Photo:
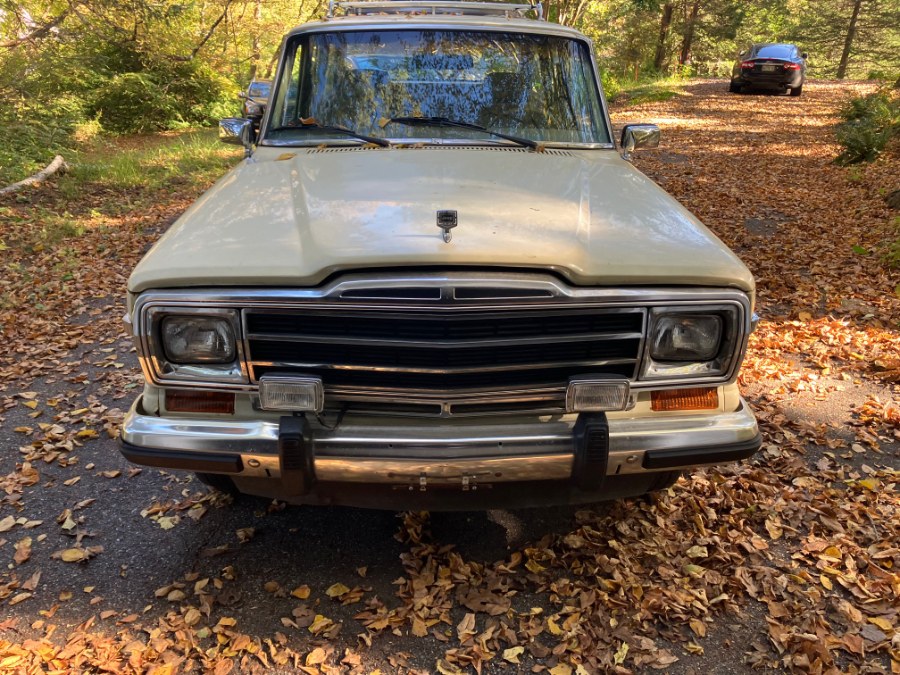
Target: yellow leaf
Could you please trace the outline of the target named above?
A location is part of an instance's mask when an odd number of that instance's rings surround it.
[[[305,664],[308,666],[314,666],[323,663],[326,659],[327,655],[324,649],[320,647],[317,647],[308,654],[305,660]]]
[[[824,575],[820,575],[820,581],[822,586],[829,590],[833,590],[833,584],[829,577]]]
[[[6,532],[13,528],[16,524],[16,520],[14,516],[9,515],[0,520],[0,532]]]
[[[870,491],[875,492],[880,488],[880,481],[874,478],[866,478],[858,481],[858,483]]]
[[[33,596],[33,594],[29,592],[24,592],[16,595],[8,601],[8,605],[12,606],[17,604]]]
[[[25,537],[15,544],[14,562],[17,564],[21,564],[27,561],[31,555],[31,547],[32,541],[31,537]]]
[[[694,633],[700,637],[705,637],[707,631],[706,624],[702,621],[693,617],[689,622],[689,624]]]
[[[295,157],[296,153],[287,152],[279,155],[276,159],[276,161],[284,161],[289,160]]]
[[[869,617],[868,621],[888,633],[894,630],[894,626],[890,621],[881,617]]]
[[[38,404],[36,401],[30,400],[31,401],[26,401],[22,404],[31,409],[35,409],[36,408]]]
[[[317,614],[312,623],[308,628],[308,631],[314,634],[317,634],[331,627],[334,623],[329,619],[321,614]]]
[[[424,637],[428,635],[428,631],[426,623],[418,616],[413,616],[412,627],[411,631],[414,636],[419,637]]]
[[[447,661],[443,659],[438,659],[436,663],[436,668],[438,672],[442,675],[464,675],[463,672]]]
[[[561,663],[556,666],[552,668],[548,671],[551,675],[572,675],[572,668],[567,664]]]
[[[303,585],[294,589],[291,593],[292,596],[299,599],[305,599],[309,598],[311,591],[308,585]]]
[[[191,608],[185,613],[184,620],[187,626],[193,626],[197,624],[201,620],[202,616],[199,610],[195,608]]]
[[[76,433],[76,438],[96,438],[99,436],[98,432],[92,429],[82,429]]]
[[[554,620],[552,617],[547,620],[547,624],[549,632],[554,635],[561,635],[563,631]]]
[[[614,661],[615,665],[621,665],[624,661],[627,655],[629,648],[628,642],[623,642],[615,653],[614,656]]]
[[[545,570],[546,568],[542,566],[538,563],[532,559],[529,559],[524,566],[533,573],[537,574]]]
[[[81,477],[80,476],[76,476],[72,478],[67,480],[62,483],[66,486],[71,486],[75,484],[80,481]]]
[[[704,558],[708,557],[708,551],[706,546],[695,545],[689,548],[686,553],[690,558]]]
[[[89,556],[86,550],[78,548],[72,548],[61,551],[60,558],[65,562],[79,562],[87,559]]]
[[[511,663],[520,664],[519,657],[524,651],[524,647],[520,646],[516,646],[507,649],[503,651],[502,656],[503,659]]]
[[[784,531],[780,524],[772,520],[768,519],[765,522],[766,529],[770,536],[771,540],[778,540],[783,535]]]
[[[340,597],[344,595],[351,590],[346,586],[341,583],[336,583],[329,587],[326,591],[326,595],[332,598]]]

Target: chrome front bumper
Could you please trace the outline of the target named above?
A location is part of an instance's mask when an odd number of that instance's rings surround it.
[[[402,424],[395,419],[342,422],[335,431],[315,427],[312,437],[315,476],[318,481],[377,484],[469,485],[469,481],[494,483],[545,480],[566,480],[572,478],[575,455],[573,436],[577,416],[569,416],[519,424],[427,424],[411,419]],[[233,474],[241,477],[280,478],[279,425],[277,421],[237,421],[222,419],[195,419],[165,418],[144,414],[138,398],[125,418],[121,437],[124,455],[134,462],[154,466]],[[736,412],[726,413],[609,419],[609,448],[606,476],[666,471],[738,460],[749,456],[761,446],[757,423],[744,401]]]

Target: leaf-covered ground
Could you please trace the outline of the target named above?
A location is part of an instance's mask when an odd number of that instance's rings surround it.
[[[0,445],[0,554],[9,564],[0,575],[0,672],[308,672],[619,672],[728,673],[749,671],[900,673],[900,398],[900,275],[884,266],[880,251],[894,233],[884,194],[900,187],[900,161],[896,152],[872,166],[844,169],[833,166],[835,114],[854,86],[810,82],[801,98],[728,95],[723,81],[694,82],[671,100],[614,107],[615,122],[655,121],[664,129],[663,149],[638,156],[637,164],[696,213],[749,264],[758,280],[760,323],[741,380],[765,434],[764,449],[751,462],[693,473],[661,495],[580,509],[425,515],[339,509],[301,509],[250,501],[231,503],[186,476],[128,466],[114,447],[115,428],[140,385],[134,354],[121,322],[124,282],[133,264],[202,187],[184,175],[212,176],[234,159],[229,154],[198,146],[183,154],[152,150],[159,139],[140,139],[105,150],[117,178],[97,168],[0,203]]]

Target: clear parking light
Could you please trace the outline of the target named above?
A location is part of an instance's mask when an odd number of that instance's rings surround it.
[[[267,410],[295,411],[306,412],[321,412],[324,406],[324,395],[322,381],[317,378],[306,378],[275,376],[264,376],[260,379],[259,388],[260,408]]]
[[[236,357],[235,337],[231,326],[227,318],[190,315],[180,316],[175,315],[165,317],[162,321],[161,329],[162,341],[166,356],[172,362],[178,364],[200,363],[221,364],[233,362]]]
[[[658,317],[652,339],[650,354],[653,359],[659,361],[707,361],[712,359],[718,354],[722,333],[722,318],[717,314],[672,314]]]
[[[630,389],[628,381],[613,380],[577,379],[569,382],[566,394],[566,408],[568,412],[594,412],[623,410],[628,406]]]

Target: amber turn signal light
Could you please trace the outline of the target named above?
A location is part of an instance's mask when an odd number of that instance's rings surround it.
[[[165,397],[166,409],[170,412],[188,412],[234,414],[234,394],[230,393],[183,390],[166,390]]]
[[[715,409],[719,408],[718,393],[716,388],[699,388],[695,389],[677,389],[651,392],[651,410],[656,411],[674,411]]]

